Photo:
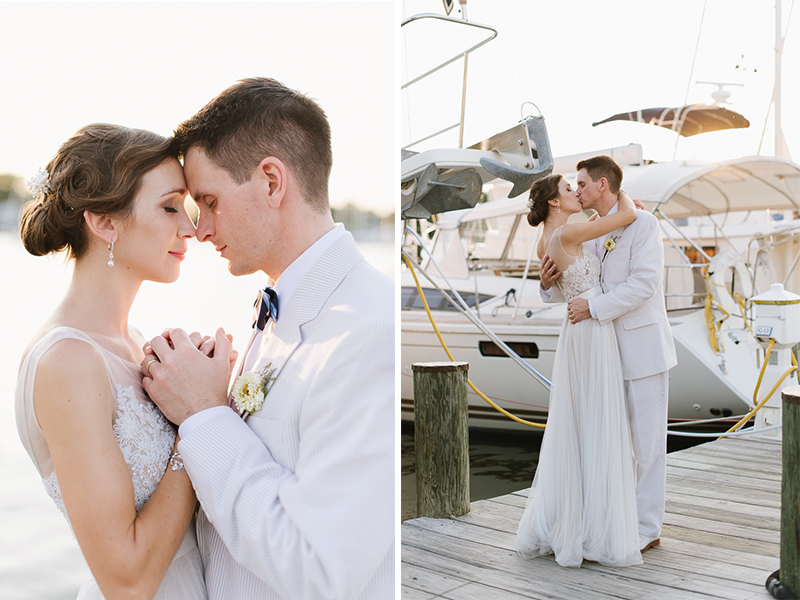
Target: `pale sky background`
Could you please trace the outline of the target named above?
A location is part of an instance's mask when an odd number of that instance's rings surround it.
[[[748,129],[712,133],[680,139],[677,158],[721,159],[756,154],[770,103],[774,83],[775,0],[617,0],[606,2],[591,0],[562,0],[558,2],[535,0],[469,0],[468,20],[498,28],[499,37],[470,55],[464,146],[470,145],[515,125],[520,120],[520,107],[525,100],[535,103],[544,115],[555,157],[638,142],[643,145],[645,159],[672,160],[676,133],[645,124],[616,122],[593,128],[591,124],[618,113],[653,107],[682,106],[688,94],[688,103],[711,103],[715,86],[696,84],[703,81],[738,83],[745,87],[729,87],[731,109],[741,113],[752,123]],[[428,89],[402,96],[401,144],[415,139],[458,120],[463,62],[459,62]],[[789,28],[783,52],[783,130],[793,160],[800,161],[800,22],[800,6],[790,16],[793,0],[781,0],[784,33]],[[451,24],[435,22],[431,25],[410,24],[401,36],[402,52],[401,79],[402,83],[434,65],[436,60],[471,46],[463,40],[459,47]],[[441,0],[401,0],[403,18],[422,12],[444,13]],[[770,112],[760,154],[774,155],[774,112]],[[451,16],[460,17],[457,1]],[[485,34],[477,32],[469,39],[479,39]],[[696,44],[696,62],[690,79]],[[528,105],[526,114],[537,112]],[[448,144],[456,145],[455,133]]]
[[[84,124],[103,121],[147,129],[166,135],[227,87],[241,79],[254,76],[272,77],[315,98],[326,112],[332,125],[334,162],[330,197],[333,207],[352,203],[383,215],[394,212],[397,145],[395,141],[396,88],[394,64],[396,21],[395,4],[390,1],[375,0],[356,2],[325,1],[311,2],[0,2],[0,22],[3,26],[0,60],[0,173],[14,173],[28,178],[54,154],[60,144]]]

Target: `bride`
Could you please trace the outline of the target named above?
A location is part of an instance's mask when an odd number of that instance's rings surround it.
[[[127,324],[129,311],[142,281],[175,282],[190,239],[196,231],[184,207],[187,190],[181,166],[168,139],[147,131],[104,124],[86,125],[64,144],[47,166],[30,182],[35,198],[22,211],[21,238],[29,253],[39,256],[66,249],[75,266],[67,294],[32,339],[23,356],[16,393],[17,425],[22,442],[40,473],[48,493],[68,520],[93,576],[81,587],[78,599],[123,598],[206,599],[203,572],[192,521],[197,499],[176,450],[176,431],[142,391],[142,335]],[[193,342],[207,353],[213,352],[213,342],[194,333]]]
[[[560,566],[580,566],[583,559],[616,566],[642,563],[639,545],[633,451],[625,401],[623,379],[615,331],[612,323],[602,324],[596,319],[587,319],[573,324],[565,317],[557,345],[553,369],[548,418],[538,464],[523,516],[518,527],[516,549],[525,559],[552,552]],[[593,249],[594,239],[630,224],[637,218],[633,200],[621,192],[618,212],[587,222],[567,223],[569,216],[582,211],[580,201],[568,182],[559,174],[537,180],[531,188],[528,219],[531,227],[545,222],[537,251],[540,257],[546,254],[553,259],[562,275],[557,284],[566,300],[579,296],[587,298],[600,294],[600,262]]]

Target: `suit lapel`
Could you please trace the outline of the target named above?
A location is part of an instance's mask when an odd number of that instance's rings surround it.
[[[610,232],[605,236],[601,238],[601,242],[599,244],[598,257],[601,261],[601,273],[600,280],[601,284],[604,283],[606,268],[611,258],[612,252],[606,253],[606,249],[603,245],[607,239],[614,238],[617,244],[628,226],[626,225]]]
[[[346,233],[316,261],[293,294],[287,306],[281,306],[278,320],[273,331],[262,343],[258,361],[255,363],[254,370],[259,370],[268,362],[272,363],[273,377],[277,378],[288,360],[302,341],[302,326],[316,318],[329,297],[355,265],[364,260],[357,248],[350,233]]]

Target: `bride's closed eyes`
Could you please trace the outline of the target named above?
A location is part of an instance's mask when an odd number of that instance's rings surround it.
[[[183,195],[178,194],[178,196],[172,198],[164,203],[162,206],[165,212],[172,214],[176,214],[180,212],[181,208],[183,207],[184,197]]]

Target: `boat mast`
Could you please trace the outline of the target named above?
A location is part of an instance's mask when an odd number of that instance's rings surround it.
[[[775,123],[775,156],[785,158],[791,160],[788,147],[782,130],[781,99],[781,83],[782,67],[781,63],[784,40],[785,39],[782,33],[782,17],[781,12],[782,4],[782,0],[775,0],[775,85],[773,95],[775,111],[774,117]]]
[[[459,149],[463,148],[463,135],[464,131],[465,109],[467,82],[469,52],[464,52],[464,66],[462,86],[462,90],[461,107],[458,146]],[[467,0],[459,0],[461,14],[462,16],[462,20],[467,21]]]

